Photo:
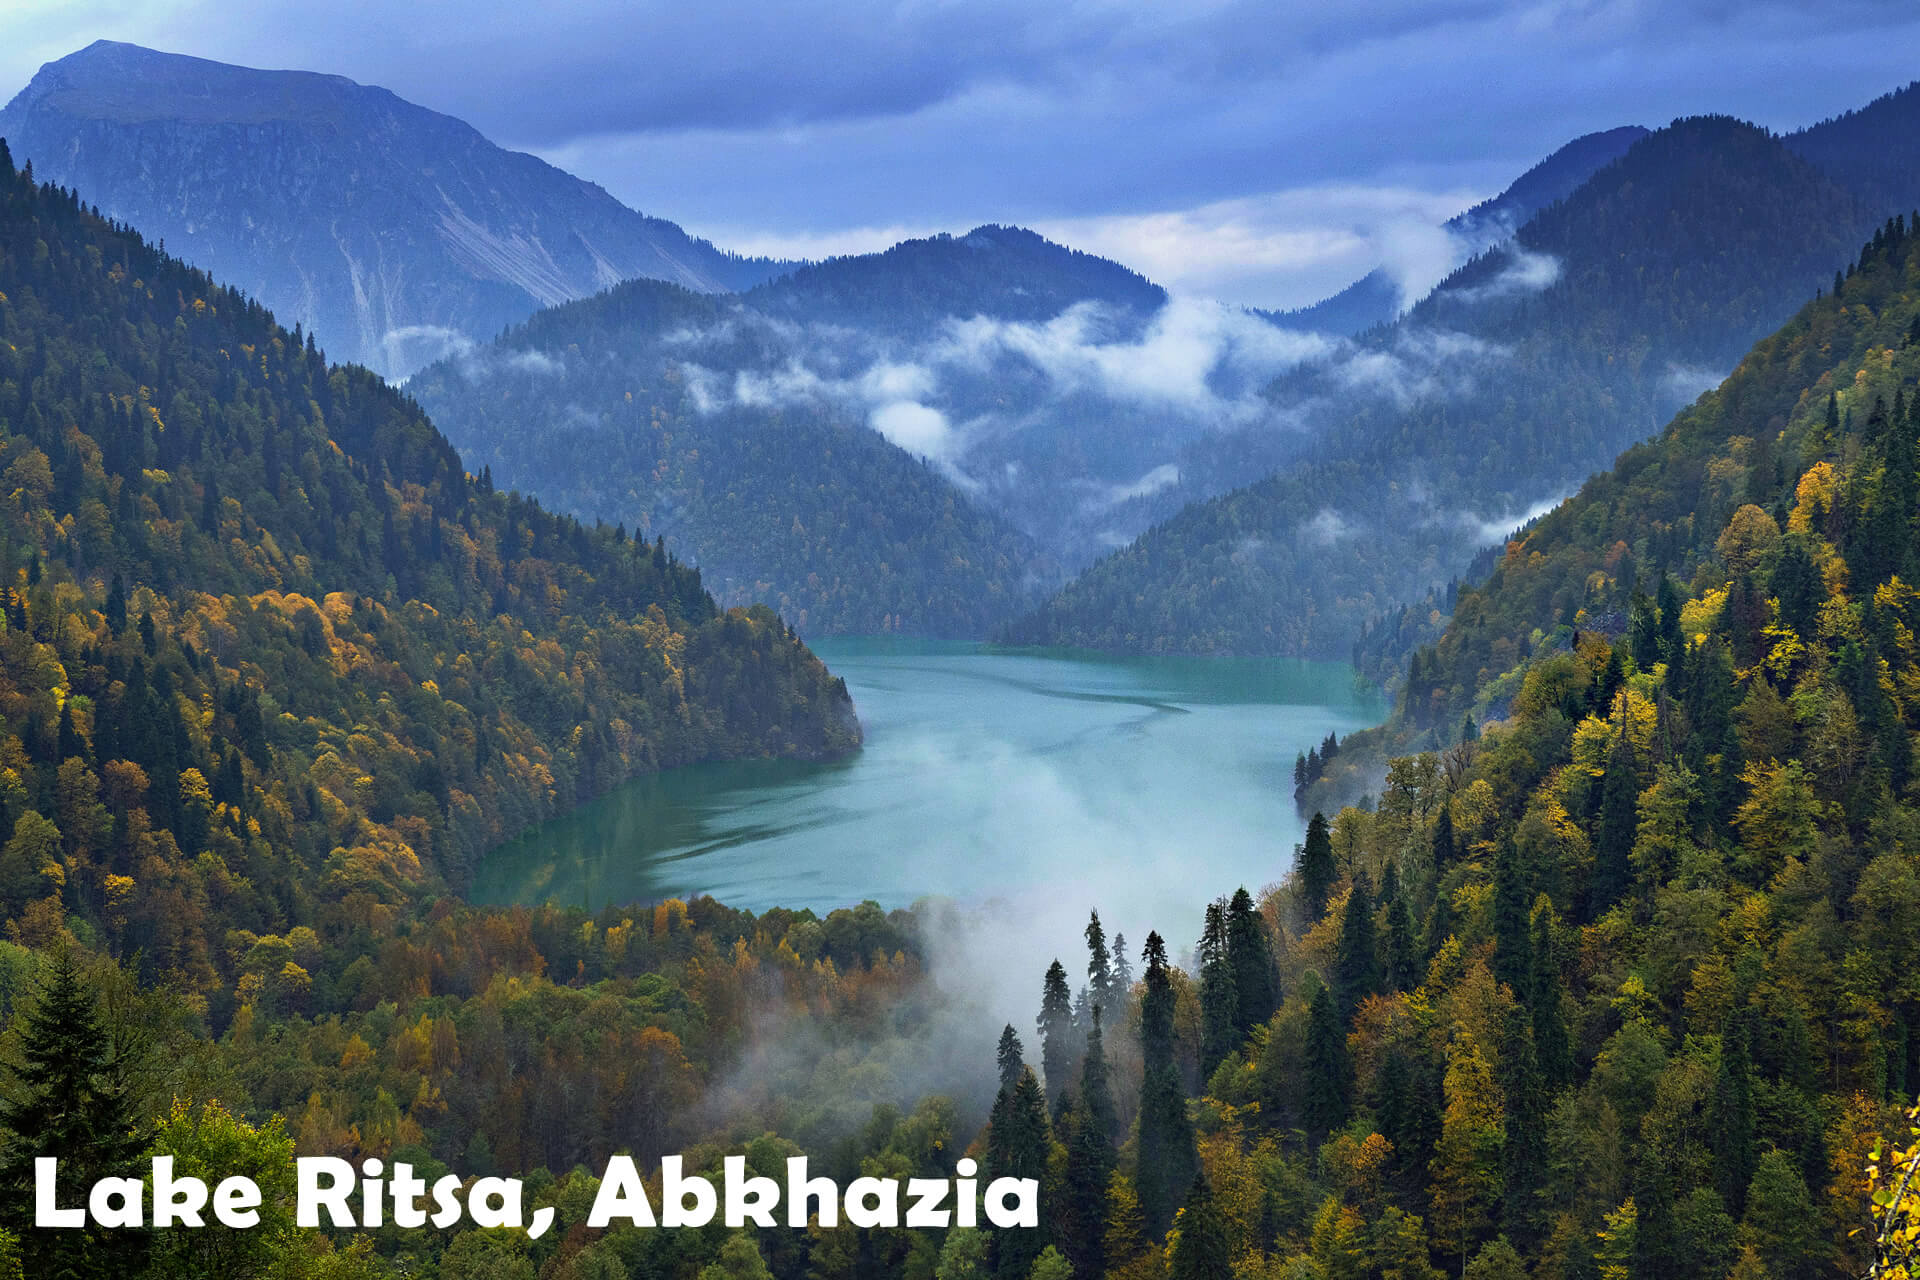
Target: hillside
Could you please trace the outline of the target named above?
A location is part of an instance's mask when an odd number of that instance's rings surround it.
[[[363,369],[327,365],[307,338],[276,327],[260,305],[157,251],[50,185],[35,187],[0,155],[0,466],[0,562],[6,629],[0,636],[5,906],[10,918],[71,914],[113,949],[196,990],[230,988],[227,929],[362,928],[462,882],[476,859],[501,840],[634,774],[679,763],[745,755],[827,756],[856,746],[860,733],[844,689],[768,609],[719,612],[695,572],[652,543],[560,516],[464,473],[459,457],[414,405]]]
[[[1670,416],[1829,279],[1883,214],[1761,130],[1723,117],[1681,121],[1639,141],[1617,162],[1526,224],[1513,241],[1463,266],[1397,324],[1362,339],[1358,353],[1341,353],[1279,378],[1266,394],[1306,424],[1298,431],[1251,431],[1196,441],[1181,458],[1181,485],[1154,497],[1162,505],[1270,470],[1268,478],[1186,508],[1090,569],[1007,635],[1014,641],[1144,651],[1345,655],[1368,618],[1447,583],[1476,553]]]
[[[1170,968],[1161,934],[1148,937],[1144,987],[1119,1005],[1142,1050],[1135,1125],[1117,1152],[1094,1140],[1112,1109],[1097,1020],[1082,1013],[1112,970],[1096,924],[1088,929],[1089,991],[1076,1006],[1059,965],[1043,979],[1039,1023],[1048,1082],[1070,1082],[1028,1164],[1057,1170],[1049,1238],[1080,1274],[1152,1275],[1168,1223],[1167,1273],[1639,1280],[1837,1280],[1869,1274],[1875,1238],[1873,1190],[1899,1180],[1880,1152],[1905,1141],[1920,1077],[1920,988],[1914,981],[1920,893],[1913,735],[1920,716],[1920,230],[1900,218],[1882,226],[1838,284],[1753,348],[1728,379],[1511,543],[1485,583],[1463,588],[1444,639],[1418,654],[1394,724],[1340,745],[1336,770],[1387,745],[1397,756],[1369,776],[1369,801],[1311,821],[1290,875],[1261,899],[1227,889],[1203,919],[1162,923],[1170,939],[1199,936],[1191,973]],[[1038,1101],[1014,1065],[1003,1077],[987,1149],[1021,1152]]]
[[[1649,132],[1640,126],[1623,126],[1576,138],[1522,174],[1507,189],[1450,219],[1443,228],[1459,245],[1464,259],[1497,245],[1540,212],[1569,195]],[[1339,292],[1311,306],[1270,314],[1269,319],[1283,327],[1353,336],[1391,322],[1418,299],[1406,297],[1385,269],[1377,268]]]
[[[20,163],[33,162],[38,178],[87,191],[89,202],[269,307],[284,324],[300,323],[336,359],[356,361],[394,379],[464,342],[485,340],[542,306],[589,295],[629,277],[663,278],[704,292],[746,288],[790,265],[738,258],[688,235],[673,223],[629,210],[605,192],[528,155],[502,150],[464,123],[338,76],[244,68],[102,40],[43,68],[0,113],[0,129]]]
[[[737,397],[712,369],[763,369],[784,345],[780,331],[747,302],[717,299],[655,282],[635,281],[592,299],[540,313],[481,352],[435,364],[409,386],[473,461],[505,483],[540,493],[558,507],[665,537],[700,566],[704,582],[727,604],[768,601],[806,634],[899,632],[949,636],[981,636],[1036,598],[1032,581],[1046,563],[1028,539],[978,504],[940,469],[891,441],[830,397],[784,396],[771,385]]]

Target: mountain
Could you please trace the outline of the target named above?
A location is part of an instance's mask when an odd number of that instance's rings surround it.
[[[390,378],[402,377],[453,346],[489,338],[539,307],[593,294],[627,278],[658,278],[710,293],[749,287],[791,265],[732,256],[664,221],[633,212],[603,190],[527,155],[500,149],[464,123],[338,76],[244,68],[102,40],[44,67],[0,113],[0,132],[39,178],[82,189],[107,216],[131,223],[181,257],[256,297],[282,321],[315,332],[334,358],[360,362]]]
[[[1901,213],[1920,206],[1920,81],[1879,97],[1866,106],[1784,136],[1783,140],[1795,153],[1859,194],[1875,207]]]
[[[1393,725],[1342,743],[1334,767],[1384,745],[1363,783],[1372,800],[1312,820],[1295,872],[1259,904],[1275,938],[1237,949],[1210,918],[1194,1020],[1201,1046],[1199,1115],[1245,1117],[1198,1139],[1211,1185],[1284,1186],[1304,1168],[1337,1169],[1273,1230],[1256,1213],[1212,1210],[1229,1249],[1262,1256],[1266,1274],[1351,1274],[1834,1278],[1875,1274],[1883,1203],[1905,1195],[1898,1221],[1911,1222],[1910,1164],[1884,1158],[1920,1087],[1916,912],[1920,911],[1914,747],[1920,704],[1920,230],[1903,218],[1882,225],[1833,292],[1805,304],[1712,390],[1508,545],[1485,582],[1463,589],[1444,639],[1417,654]],[[1233,962],[1251,951],[1274,968],[1248,1029]],[[1136,1183],[1154,1185],[1143,1153]]]
[[[1649,131],[1639,126],[1624,126],[1580,136],[1526,171],[1504,191],[1447,221],[1443,228],[1458,244],[1462,261],[1499,243],[1538,213],[1574,192],[1600,169],[1615,161]],[[1377,268],[1338,293],[1310,306],[1267,315],[1277,326],[1352,336],[1394,320],[1411,302],[1387,271]]]
[[[1170,417],[1049,368],[1049,361],[1141,347],[1169,308],[1166,292],[1125,268],[1013,227],[988,226],[805,267],[737,297],[711,298],[654,282],[629,282],[599,297],[544,311],[485,348],[449,357],[420,372],[409,387],[476,464],[569,510],[667,537],[693,559],[723,601],[768,600],[808,633],[893,631],[979,637],[1037,602],[1100,516],[1088,495],[1131,485],[1202,425],[1194,415]]]
[[[953,636],[979,636],[1033,598],[1024,578],[1037,558],[1030,541],[977,505],[937,469],[855,418],[805,397],[782,401],[771,390],[724,403],[687,364],[753,367],[755,351],[771,339],[764,318],[739,300],[701,295],[658,282],[634,281],[592,299],[539,313],[489,347],[435,364],[416,376],[409,388],[451,432],[469,457],[503,481],[539,492],[566,509],[635,528],[638,537],[667,537],[700,565],[704,582],[730,604],[769,600],[807,634],[900,632]]]
[[[1723,117],[1682,120],[1641,140],[1566,199],[1537,214],[1514,238],[1459,269],[1399,322],[1277,379],[1266,395],[1299,429],[1217,434],[1191,444],[1179,459],[1180,484],[1152,497],[1164,509],[1184,496],[1246,485],[1180,511],[1086,572],[1039,611],[1007,630],[1009,640],[1127,650],[1344,655],[1369,616],[1445,585],[1484,544],[1496,541],[1696,396],[1824,282],[1884,213],[1763,130]]]
[[[559,515],[471,476],[416,404],[361,367],[329,365],[253,301],[87,211],[70,191],[29,181],[0,149],[0,708],[0,898],[10,919],[46,912],[219,1002],[230,987],[230,929],[375,928],[465,880],[475,861],[498,842],[629,777],[679,763],[751,756],[827,757],[852,750],[861,734],[845,689],[770,610],[718,610],[696,572],[653,544]]]

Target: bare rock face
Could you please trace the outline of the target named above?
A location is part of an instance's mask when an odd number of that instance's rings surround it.
[[[254,70],[103,40],[46,66],[0,113],[0,128],[18,163],[32,161],[37,178],[77,188],[106,215],[126,222],[173,253],[258,297],[283,323],[311,329],[332,358],[358,361],[393,379],[468,343],[485,340],[543,306],[591,295],[626,278],[655,278],[707,293],[747,288],[792,265],[731,255],[667,222],[632,211],[603,190],[531,156],[502,149],[459,120],[418,107],[383,89],[324,74]]]

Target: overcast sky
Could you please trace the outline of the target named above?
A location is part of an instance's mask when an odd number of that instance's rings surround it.
[[[1122,3],[1117,0],[684,0],[670,5],[639,0],[305,0],[297,5],[190,0],[5,0],[0,13],[0,97],[12,96],[40,64],[104,37],[243,64],[341,73],[467,120],[499,143],[536,153],[606,187],[626,202],[742,251],[804,256],[878,248],[906,235],[1015,222],[1121,260],[1180,290],[1273,307],[1308,302],[1396,255],[1420,253],[1421,231],[1490,193],[1572,136],[1629,122],[1657,126],[1679,115],[1725,111],[1781,130],[1818,120],[1920,77],[1920,5],[1910,0],[1545,0]]]

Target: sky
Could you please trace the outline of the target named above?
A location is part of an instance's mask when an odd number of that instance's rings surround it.
[[[1784,131],[1832,115],[1920,77],[1920,6],[1909,0],[1450,0],[1299,4],[1237,0],[969,0],[592,0],[531,4],[524,0],[323,0],[236,6],[228,0],[7,0],[0,10],[0,98],[22,88],[38,66],[102,37],[253,66],[336,72],[469,121],[498,143],[537,154],[605,187],[625,202],[742,252],[811,257],[876,249],[908,236],[1010,222],[1124,262],[1177,291],[1266,307],[1305,305],[1381,264],[1407,281],[1432,263],[1433,228],[1577,135],[1629,123],[1657,126],[1682,115],[1721,111]]]

